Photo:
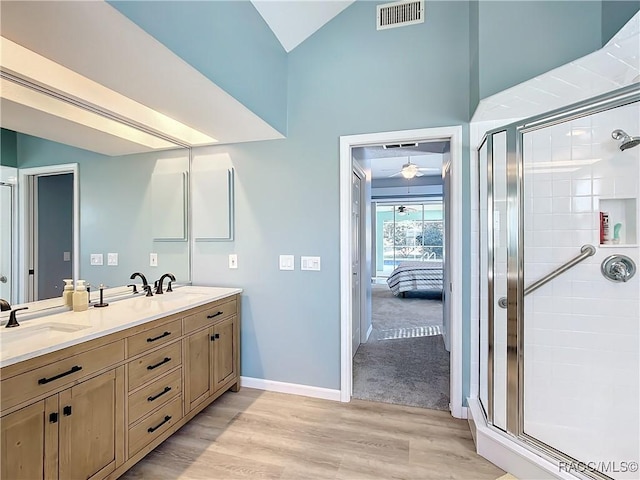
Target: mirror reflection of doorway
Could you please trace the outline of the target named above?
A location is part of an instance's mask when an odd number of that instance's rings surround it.
[[[0,298],[4,299],[8,301],[13,301],[11,287],[13,280],[12,250],[13,234],[13,188],[11,184],[0,183]]]
[[[32,201],[32,233],[33,245],[32,268],[33,274],[34,300],[42,300],[61,296],[65,278],[73,278],[72,268],[73,224],[73,173],[64,173],[62,174],[37,176],[33,177]]]
[[[19,199],[18,206],[18,232],[20,240],[17,250],[18,263],[13,275],[17,277],[17,301],[21,303],[47,299],[61,296],[65,278],[78,278],[78,247],[79,243],[78,228],[78,205],[77,164],[66,164],[43,167],[19,168],[18,173]]]

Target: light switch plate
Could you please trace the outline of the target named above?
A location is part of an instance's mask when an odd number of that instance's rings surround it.
[[[107,265],[112,266],[117,266],[118,264],[118,253],[108,253],[107,256]]]
[[[93,266],[99,266],[103,265],[103,254],[99,253],[101,254],[91,254],[90,257],[90,264]]]
[[[320,271],[321,267],[321,262],[320,257],[316,256],[301,256],[301,270]]]
[[[295,268],[295,256],[293,255],[280,255],[279,258],[279,266],[280,270],[294,270]]]
[[[229,254],[229,260],[228,258],[229,264],[229,268],[232,269],[237,269],[238,267],[238,261],[237,254]]]
[[[149,265],[152,267],[157,267],[158,265],[158,254],[156,253],[150,253],[150,261]]]

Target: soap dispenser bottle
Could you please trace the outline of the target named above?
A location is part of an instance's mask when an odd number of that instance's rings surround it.
[[[75,292],[73,294],[73,311],[76,312],[84,311],[88,309],[88,294],[86,289],[84,280],[78,280]]]
[[[64,279],[65,285],[63,291],[63,302],[65,306],[73,307],[73,279]]]

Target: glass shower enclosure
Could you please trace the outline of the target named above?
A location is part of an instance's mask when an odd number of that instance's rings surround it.
[[[640,277],[634,273],[639,260],[640,126],[640,88],[637,84],[591,100],[486,132],[478,152],[479,172],[480,281],[479,398],[488,424],[508,435],[511,439],[556,463],[559,470],[599,479],[637,479],[640,456]]]

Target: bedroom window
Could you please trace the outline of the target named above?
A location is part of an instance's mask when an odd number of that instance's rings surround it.
[[[376,238],[376,276],[389,276],[400,263],[413,262],[425,262],[443,259],[443,221],[442,202],[436,203],[386,204],[376,203],[376,210],[375,234]]]

